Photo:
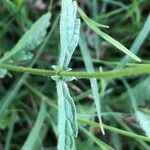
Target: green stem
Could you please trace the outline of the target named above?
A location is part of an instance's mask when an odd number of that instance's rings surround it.
[[[126,131],[116,128],[103,124],[104,129],[111,131],[115,133],[116,133],[129,137],[137,139],[140,139],[147,142],[150,142],[150,138],[149,137],[141,136],[143,135],[134,134],[136,133]],[[82,123],[87,125],[91,125],[95,127],[99,127],[99,123],[98,123],[84,119],[80,118],[77,119]]]
[[[100,72],[88,73],[90,72],[84,72],[62,71],[51,70],[37,69],[32,68],[28,67],[24,67],[12,65],[6,64],[0,64],[0,68],[9,70],[10,71],[25,73],[27,73],[35,75],[45,76],[49,77],[57,75],[57,76],[64,77],[68,77],[85,78],[119,78],[129,76],[137,75],[150,74],[150,65],[144,65],[133,67],[129,67],[122,69],[108,71]]]

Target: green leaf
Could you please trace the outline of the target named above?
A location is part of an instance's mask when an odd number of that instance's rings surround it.
[[[7,51],[1,59],[0,58],[0,63],[2,63],[6,61],[12,62],[13,61],[28,60],[32,58],[33,56],[33,54],[29,51],[35,49],[43,40],[46,34],[46,30],[47,28],[50,24],[49,19],[50,21],[50,13],[48,13],[44,15],[33,24],[33,25],[23,36],[14,47],[13,49],[8,52]],[[4,78],[7,72],[8,71],[4,69],[0,69],[0,78]]]
[[[134,54],[130,51],[124,46],[120,43],[111,37],[107,34],[100,30],[95,23],[94,24],[92,20],[91,22],[91,19],[82,11],[83,10],[78,7],[78,10],[80,15],[87,25],[95,32],[104,39],[113,45],[126,54],[135,60],[141,62],[141,59]]]
[[[139,51],[141,47],[144,43],[148,36],[150,32],[150,27],[149,29],[150,25],[150,14],[149,14],[141,30],[138,35],[135,39],[133,43],[130,48],[131,51],[135,54],[137,54]],[[128,56],[124,56],[126,57],[122,58],[121,62],[118,64],[117,68],[121,68],[125,66],[131,59],[130,60]]]
[[[74,136],[77,136],[78,128],[77,129],[76,110],[75,105],[73,100],[69,92],[69,90],[66,81],[70,81],[73,79],[71,78],[64,78],[60,79],[60,77],[56,76],[52,77],[56,82],[57,87],[59,112],[58,119],[58,129],[59,133],[58,146],[58,150],[72,150],[74,145]],[[72,0],[62,0],[62,7],[60,25],[60,32],[61,46],[61,50],[59,59],[58,66],[53,66],[54,69],[58,71],[63,70],[63,69],[68,70],[68,66],[71,59],[73,53],[78,43],[79,37],[80,19],[76,19],[77,5],[76,1],[72,2]]]
[[[150,116],[143,113],[143,112],[138,111],[134,114],[136,114],[136,117],[139,123],[139,124],[144,131],[146,135],[146,136],[150,137]]]
[[[85,38],[83,33],[81,31],[81,34],[79,42],[80,47],[81,51],[83,57],[87,72],[94,72],[94,68],[93,66],[91,57],[86,43]],[[91,86],[94,99],[96,107],[97,114],[99,119],[101,131],[103,132],[104,135],[104,131],[102,126],[101,111],[100,97],[98,85],[97,80],[95,78],[91,78],[93,79],[90,79],[90,82]]]
[[[4,55],[0,60],[0,63],[4,63],[2,62],[9,60],[11,58],[13,60],[25,60],[33,58],[32,57],[32,53],[31,55],[30,50],[32,50],[36,48],[43,40],[46,34],[46,30],[50,24],[49,19],[50,21],[50,16],[51,16],[49,12],[48,13],[44,15],[33,24],[33,25],[23,36],[14,47],[13,49],[6,53]]]
[[[58,146],[58,150],[71,150],[73,149],[74,141],[73,137],[75,136],[76,138],[78,130],[77,124],[76,111],[76,110],[74,102],[69,92],[68,86],[67,85],[65,81],[59,80],[57,81],[56,82],[57,87],[58,101],[58,108],[59,112],[58,117],[58,127],[59,135]]]
[[[42,102],[38,116],[36,121],[29,135],[22,148],[22,150],[32,150],[34,146],[35,143],[39,140],[40,132],[41,129],[45,119],[46,115],[46,106],[44,102]]]
[[[66,2],[62,1],[62,10],[60,24],[60,28],[61,46],[61,51],[59,61],[59,67],[62,68],[67,68],[71,59],[73,53],[78,43],[79,37],[80,19],[76,19],[77,5],[76,1],[72,2],[70,1]]]

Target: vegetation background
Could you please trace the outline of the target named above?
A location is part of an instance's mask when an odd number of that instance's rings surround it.
[[[137,75],[119,78],[102,78],[98,80],[99,92],[101,102],[102,116],[106,135],[102,135],[99,125],[89,80],[87,79],[78,79],[68,83],[72,95],[76,105],[78,118],[79,130],[78,136],[75,140],[76,150],[107,150],[111,149],[120,150],[150,150],[150,144],[150,79],[149,75],[138,75],[137,71]],[[82,10],[86,13],[89,18],[99,23],[109,26],[109,28],[98,27],[103,31],[127,47],[142,59],[142,65],[130,59],[121,52],[114,46],[99,36],[99,31],[95,32],[91,30],[90,25],[87,25],[86,21],[82,19],[82,25],[80,31],[80,38],[79,45],[72,58],[70,65],[73,71],[88,71],[85,65],[91,60],[96,71],[103,71],[112,70],[119,68],[138,66],[142,67],[149,66],[150,50],[150,0],[77,0],[78,4]],[[57,95],[55,82],[49,77],[36,76],[12,72],[10,70],[5,78],[0,79],[0,149],[11,150],[19,150],[27,141],[27,147],[31,149],[30,144],[34,143],[33,150],[51,150],[56,149],[57,143]],[[30,66],[37,68],[50,70],[51,66],[56,64],[58,59],[60,46],[59,20],[60,16],[61,0],[0,0],[0,55],[1,57],[15,45],[22,36],[40,16],[49,10],[51,13],[51,24],[47,31],[48,32],[42,44],[32,52],[35,56],[29,61],[14,61],[15,65]],[[41,108],[42,102],[46,102],[47,110]],[[3,110],[6,113],[2,114]],[[91,24],[94,22],[88,22]]]

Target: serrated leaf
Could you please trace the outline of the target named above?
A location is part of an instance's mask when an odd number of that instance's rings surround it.
[[[143,113],[143,112],[138,111],[134,114],[136,114],[136,117],[139,123],[139,124],[143,130],[145,132],[146,136],[150,137],[150,116]]]
[[[76,110],[74,102],[69,92],[69,90],[67,84],[66,85],[65,81],[60,80],[56,82],[57,87],[58,99],[58,108],[59,112],[58,117],[58,125],[59,135],[58,146],[58,150],[72,150],[74,141],[73,137],[76,136],[77,136],[78,129],[77,127]]]
[[[60,78],[56,76],[52,78],[56,81],[57,88],[59,111],[58,123],[59,133],[58,146],[58,150],[71,150],[73,149],[74,141],[74,136],[77,136],[77,130],[78,132],[77,125],[76,114],[76,110],[74,102],[69,92],[68,85],[67,87],[66,81],[71,81],[74,79],[72,78]],[[77,5],[76,1],[72,2],[72,0],[62,0],[62,7],[60,25],[60,32],[61,46],[61,50],[58,65],[58,67],[53,67],[54,69],[59,71],[63,69],[68,70],[68,66],[71,59],[73,53],[78,43],[79,37],[80,20],[76,18],[77,9]]]
[[[66,3],[65,6],[63,0],[62,3],[62,11],[60,24],[60,28],[61,44],[61,51],[60,55],[59,64],[60,68],[67,68],[71,59],[72,55],[74,51],[77,46],[79,39],[80,20],[81,19],[76,19],[77,8],[77,4],[75,0],[74,2],[68,1],[68,6]]]
[[[34,49],[43,41],[44,37],[46,34],[46,30],[50,24],[49,19],[50,21],[50,16],[51,16],[49,12],[48,13],[44,15],[33,24],[32,26],[23,36],[14,47],[12,50],[4,54],[4,56],[0,59],[0,63],[2,63],[10,59],[15,60],[26,60],[30,58],[32,58],[32,55],[29,51]]]
[[[32,58],[33,56],[33,55],[30,51],[37,47],[43,40],[45,35],[46,35],[46,30],[47,28],[50,24],[49,19],[50,21],[50,13],[48,13],[44,15],[33,24],[32,26],[23,36],[14,47],[13,49],[8,52],[7,51],[1,59],[0,58],[0,63],[2,63],[6,61],[13,62],[13,60],[17,61],[24,60],[28,60]],[[0,69],[0,78],[4,78],[7,72],[8,71],[4,69]]]

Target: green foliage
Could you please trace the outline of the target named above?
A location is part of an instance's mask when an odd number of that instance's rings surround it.
[[[149,138],[150,136],[150,131],[149,133],[150,129],[149,126],[150,120],[150,116],[143,113],[137,110],[138,108],[138,103],[137,105],[135,94],[137,97],[137,94],[133,92],[132,91],[130,87],[127,82],[124,81],[125,84],[127,88],[129,94],[129,98],[130,96],[132,106],[135,113],[136,118],[138,121],[141,127],[145,132],[145,133]]]
[[[136,38],[131,46],[130,50],[135,54],[137,54],[140,49],[142,46],[142,45],[148,36],[150,32],[150,27],[149,29],[150,23],[150,14],[149,14],[145,22],[143,27],[142,28],[140,32]],[[118,68],[121,67],[125,66],[128,62],[129,61],[130,61],[129,57],[127,56],[125,56],[121,61],[121,63],[119,63]]]
[[[141,81],[143,82],[140,82],[136,85],[133,87],[132,88],[132,92],[135,98],[134,98],[136,102],[137,106],[144,105],[146,101],[149,101],[150,93],[150,87],[148,83],[150,82],[150,77],[146,77],[146,78]],[[129,99],[129,97],[128,93],[124,92],[124,94],[123,92],[119,99],[119,101],[126,101],[124,100]]]
[[[80,8],[78,9],[81,16],[87,25],[100,36],[104,39],[112,44],[120,50],[129,56],[133,59],[139,62],[141,62],[141,59],[135,55],[124,46],[120,43],[111,37],[107,34],[100,30],[95,23],[96,22],[91,21],[91,19],[87,16],[86,15]]]
[[[5,54],[0,60],[0,63],[2,63],[7,60],[13,57],[13,60],[27,60],[32,58],[32,54],[28,51],[34,49],[42,42],[45,35],[46,35],[46,31],[47,27],[51,24],[49,23],[50,17],[50,13],[46,13],[48,14],[43,15],[38,21],[34,23],[30,30],[27,31],[14,47],[13,49],[6,53]]]
[[[51,16],[49,12],[48,13],[44,15],[34,23],[30,29],[29,29],[12,49],[4,54],[4,56],[0,59],[0,63],[2,63],[6,61],[8,62],[24,60],[28,60],[32,58],[33,56],[33,55],[30,51],[36,48],[43,40],[46,34],[46,30],[50,24],[49,19],[50,21],[50,16]],[[0,70],[0,77],[4,77],[6,73],[6,70]]]
[[[74,146],[74,135],[76,138],[78,131],[76,114],[76,110],[74,102],[69,92],[68,86],[67,85],[65,81],[69,81],[71,79],[60,79],[56,76],[57,77],[53,77],[53,78],[56,82],[58,98],[58,111],[59,109],[58,117],[58,130],[59,134],[58,145],[58,150],[72,150]],[[58,64],[58,68],[57,66],[52,67],[56,70],[63,69],[68,70],[68,66],[70,61],[72,57],[72,55],[78,43],[79,37],[80,20],[76,18],[77,9],[77,5],[76,1],[72,2],[72,0],[62,0],[62,6],[60,24],[60,32],[61,48],[59,60]]]
[[[58,108],[59,112],[58,117],[58,128],[59,134],[58,145],[58,149],[61,150],[69,150],[73,149],[74,143],[73,135],[74,136],[76,137],[78,132],[77,121],[76,114],[76,110],[74,102],[69,92],[69,90],[67,84],[63,81],[61,80],[56,82],[57,86],[58,100]]]
[[[147,11],[150,2],[146,0],[136,0],[130,1],[101,0],[103,1],[94,0],[78,1],[79,7],[78,12],[82,19],[82,28],[80,29],[80,19],[77,19],[77,2],[72,0],[48,1],[37,1],[33,0],[29,1],[21,0],[0,0],[0,77],[4,79],[0,79],[0,146],[7,150],[16,149],[39,150],[44,149],[75,150],[101,150],[120,150],[124,149],[137,150],[150,150],[149,123],[149,118],[150,112],[149,108],[150,88],[149,84],[150,80],[149,76],[150,72],[149,49],[150,16]],[[142,58],[142,65],[132,61],[132,58],[138,61]],[[123,58],[120,51],[114,50],[114,46],[126,54]],[[35,24],[28,30],[35,18],[39,18]],[[47,13],[40,18],[39,17],[46,12],[52,12],[52,17]],[[35,48],[36,49],[34,59],[32,52]],[[51,17],[51,28],[48,29],[50,22]],[[9,70],[9,76],[5,76]],[[103,127],[107,135],[104,135]],[[61,16],[59,9],[61,5]],[[18,37],[21,37],[17,44]],[[26,32],[23,36],[21,32]],[[58,66],[53,66],[56,62]],[[129,51],[126,47],[130,47]],[[50,67],[54,68],[51,71]],[[5,50],[8,50],[7,54]],[[49,32],[46,36],[47,31]],[[14,44],[15,46],[11,49]]]
[[[76,1],[72,2],[72,0],[69,0],[65,2],[62,0],[62,10],[60,24],[60,32],[61,46],[61,50],[59,59],[59,63],[58,63],[60,68],[65,69],[67,68],[71,59],[73,53],[78,43],[79,37],[80,20],[78,19],[76,19],[77,8],[77,4]]]
[[[93,94],[96,107],[97,114],[99,119],[100,125],[100,127],[104,135],[103,125],[102,127],[101,111],[101,107],[100,98],[98,84],[96,78],[92,78],[91,80],[90,78],[91,89],[92,87],[92,92]],[[88,49],[85,38],[82,32],[80,38],[80,43],[79,41],[80,45],[81,51],[83,58],[86,68],[87,72],[94,72],[94,68],[92,64],[92,60],[90,55],[88,51]]]
[[[36,121],[32,129],[31,130],[31,131],[29,135],[22,148],[22,150],[30,150],[28,149],[32,150],[34,147],[37,141],[40,140],[40,131],[43,125],[46,115],[46,106],[44,102],[41,104],[41,105],[39,113]]]

